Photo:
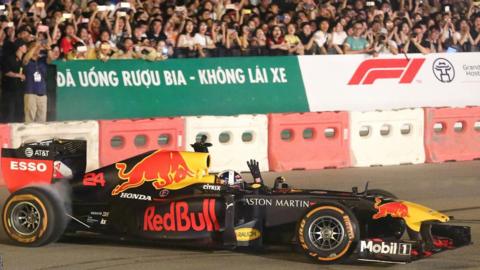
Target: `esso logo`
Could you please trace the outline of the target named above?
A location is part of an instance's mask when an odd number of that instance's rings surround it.
[[[10,169],[13,170],[21,171],[40,172],[45,172],[47,169],[47,165],[44,163],[27,162],[21,161],[20,162],[16,161],[11,161],[10,164]]]

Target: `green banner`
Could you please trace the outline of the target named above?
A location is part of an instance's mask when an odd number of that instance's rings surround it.
[[[280,112],[305,112],[309,109],[298,61],[297,57],[239,57],[235,58],[173,59],[157,62],[151,62],[140,60],[80,61],[57,61],[57,97],[56,106],[57,120],[107,119],[197,115],[226,115]]]

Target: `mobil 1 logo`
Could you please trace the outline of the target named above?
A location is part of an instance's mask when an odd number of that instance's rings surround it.
[[[395,261],[402,261],[409,260],[411,255],[412,246],[410,243],[396,242],[389,242],[366,240],[362,240],[359,245],[359,254],[361,258],[378,259],[387,259]]]

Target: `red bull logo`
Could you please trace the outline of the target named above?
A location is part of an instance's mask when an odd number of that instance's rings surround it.
[[[186,178],[193,176],[193,172],[189,168],[181,153],[176,151],[167,151],[157,150],[140,161],[128,172],[126,172],[128,166],[124,163],[117,163],[116,166],[118,170],[118,177],[125,181],[114,188],[111,195],[117,195],[129,189],[138,187],[142,185],[146,182],[153,182],[152,184],[155,189],[159,189],[166,188],[170,185],[180,182]]]
[[[197,232],[202,231],[220,231],[220,226],[217,219],[215,211],[215,199],[204,199],[203,201],[201,210],[197,212],[191,211],[189,209],[189,204],[183,201],[170,203],[169,210],[165,213],[156,213],[157,211],[155,206],[151,206],[146,209],[144,215],[144,220],[143,231],[160,232],[165,231],[180,232],[184,232],[192,230]]]
[[[378,211],[377,213],[373,215],[372,219],[377,219],[385,217],[388,215],[395,218],[402,218],[409,217],[408,208],[404,203],[400,202],[390,202],[383,204],[379,204],[383,201],[379,198],[375,198],[375,202],[374,206]]]

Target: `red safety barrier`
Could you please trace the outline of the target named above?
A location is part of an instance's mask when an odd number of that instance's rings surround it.
[[[480,158],[480,107],[469,107],[465,108],[425,108],[425,140],[426,162],[435,163],[449,161],[454,161],[471,160]]]
[[[11,146],[10,145],[10,126],[6,124],[1,124],[0,127],[0,148],[7,147]],[[1,167],[0,168],[0,186],[4,186],[4,182],[2,174]],[[1,150],[0,152],[0,158],[1,156]]]
[[[296,169],[317,169],[339,167],[346,167],[350,166],[349,133],[348,135],[349,121],[348,112],[323,112],[319,113],[307,113],[273,114],[269,114],[269,140],[268,144],[270,170],[275,171],[282,171]]]
[[[100,146],[100,165],[103,166],[111,164],[115,162],[147,151],[156,149],[177,150],[185,150],[185,141],[184,134],[185,124],[183,118],[155,118],[153,119],[129,120],[105,120],[99,121],[100,131],[99,148]]]

